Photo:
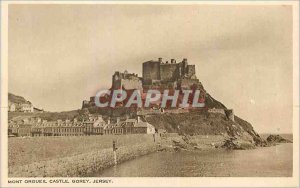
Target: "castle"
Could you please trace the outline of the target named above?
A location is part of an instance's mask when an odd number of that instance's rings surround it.
[[[143,63],[143,88],[146,89],[154,88],[165,89],[190,89],[194,86],[199,89],[203,89],[202,85],[199,81],[196,76],[195,65],[188,65],[187,59],[185,57],[181,62],[177,63],[175,59],[171,59],[170,63],[167,61],[163,62],[162,58],[158,58],[157,62],[152,60]]]
[[[138,75],[133,73],[128,73],[128,71],[124,71],[124,74],[118,71],[113,74],[112,79],[112,89],[120,89],[122,88],[128,90],[136,89],[140,90],[153,89],[190,89],[193,87],[200,89],[203,89],[201,82],[196,77],[195,65],[188,65],[187,59],[185,57],[181,62],[177,63],[175,59],[171,59],[170,64],[168,61],[164,62],[161,57],[157,61],[153,60],[147,61],[143,63],[143,73],[142,77],[138,77]]]
[[[185,57],[181,62],[177,63],[175,59],[171,59],[170,63],[167,61],[163,62],[162,58],[158,58],[158,60],[152,60],[144,62],[142,68],[142,77],[140,77],[136,74],[126,71],[122,72],[116,71],[112,77],[112,85],[110,90],[123,89],[127,91],[139,90],[143,93],[150,89],[154,89],[162,91],[166,89],[173,90],[188,90],[197,89],[202,91],[202,96],[204,101],[205,95],[205,91],[200,81],[196,76],[195,65],[189,65],[187,60]],[[83,101],[82,108],[86,108],[95,106],[95,97],[91,96],[89,101]]]

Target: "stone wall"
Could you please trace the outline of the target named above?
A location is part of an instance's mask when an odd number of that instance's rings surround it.
[[[187,79],[185,78],[180,80],[180,84],[182,89],[192,89],[190,88],[194,85],[198,85],[200,84],[198,79]]]
[[[162,114],[163,113],[161,109],[150,109],[144,108],[144,109],[137,111],[137,115],[147,115],[158,114]]]
[[[142,89],[142,82],[138,79],[121,79],[119,80],[114,80],[113,83],[112,88],[115,89],[119,89],[125,87],[123,88],[129,90],[134,89]]]
[[[187,68],[187,76],[190,77],[196,74],[195,69],[195,65],[188,65]]]
[[[164,82],[170,82],[175,81],[179,78],[178,65],[179,64],[161,64],[160,69],[161,81]]]
[[[173,113],[174,114],[187,113],[190,111],[187,109],[175,108],[177,109],[164,109],[164,113]]]
[[[114,165],[114,156],[112,148],[108,148],[100,150],[92,151],[86,153],[60,158],[50,160],[42,161],[20,166],[15,166],[9,167],[9,177],[82,177],[89,176],[106,168],[110,167]],[[155,143],[160,141],[160,137],[156,134],[156,142],[151,139],[153,136],[149,134],[149,141],[143,143],[139,143],[135,145],[124,146],[117,148],[117,162],[119,163],[153,152],[157,151],[158,147]]]
[[[160,80],[160,63],[159,61],[155,62],[153,61],[149,61],[144,63],[143,64],[143,80],[144,84],[149,85],[147,84],[152,84],[152,80]]]
[[[122,83],[121,83],[124,88],[127,89],[137,89],[142,90],[142,82],[139,80],[135,80],[137,79],[133,80],[126,79],[122,80]]]
[[[225,113],[227,117],[227,118],[233,121],[235,121],[234,118],[234,110],[232,109],[228,109],[224,111],[226,112]]]
[[[195,65],[187,65],[187,61],[185,58],[182,62],[178,63],[177,64],[175,59],[171,59],[171,63],[165,62],[164,64],[161,59],[160,57],[158,61],[148,61],[143,63],[143,84],[145,85],[149,85],[154,84],[152,83],[156,81],[160,81],[163,83],[176,81],[184,76],[186,76],[189,78],[194,75],[195,75]]]
[[[126,89],[130,90],[131,89],[142,89],[142,82],[138,75],[133,73],[129,73],[126,71],[123,73],[121,73],[117,71],[112,77],[112,89],[120,89],[123,87]]]
[[[217,113],[225,115],[225,110],[223,109],[211,108],[213,109],[209,109],[208,112],[211,113]]]

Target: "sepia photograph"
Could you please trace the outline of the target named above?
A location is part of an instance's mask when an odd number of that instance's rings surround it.
[[[146,187],[204,187],[212,186],[219,187],[299,187],[299,11],[299,1],[279,1],[271,3],[257,2],[186,2],[127,2],[67,1],[15,2],[3,1],[1,8],[1,184],[10,187],[46,186],[57,187],[104,187]]]

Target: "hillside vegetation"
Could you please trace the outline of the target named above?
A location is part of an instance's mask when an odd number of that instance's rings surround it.
[[[8,120],[20,120],[26,118],[34,117],[38,117],[44,120],[51,121],[55,121],[59,119],[64,120],[69,119],[73,119],[80,116],[82,111],[80,110],[72,110],[74,111],[56,112],[52,112],[34,113],[14,112],[10,112],[8,115]]]
[[[15,95],[11,93],[8,93],[8,101],[12,102],[13,103],[31,103],[24,98],[25,97]]]
[[[262,145],[264,141],[260,137],[254,130],[251,124],[235,116],[235,122],[227,119],[227,117],[221,114],[214,114],[206,113],[190,112],[192,113],[173,114],[169,114],[155,115],[146,117],[146,120],[157,128],[160,129],[164,129],[168,132],[172,132],[181,134],[194,135],[222,135],[232,137],[238,136],[244,139],[254,143],[257,145]]]
[[[209,113],[204,111],[200,112],[194,112],[178,114],[167,114],[155,115],[146,117],[147,121],[152,124],[159,129],[164,129],[170,132],[176,132],[181,134],[194,135],[227,135],[231,137],[239,137],[252,143],[258,146],[266,146],[266,141],[259,136],[255,131],[252,125],[248,122],[244,120],[237,116],[235,116],[235,122],[232,121],[222,114]],[[205,102],[206,108],[216,108],[227,109],[226,106],[212,97],[207,93]]]
[[[225,115],[212,113],[209,113],[204,110],[202,112],[194,111],[189,113],[175,114],[159,114],[145,117],[147,121],[153,125],[158,129],[164,129],[171,133],[176,133],[192,135],[227,135],[233,137],[237,136],[242,137],[258,145],[264,145],[264,141],[254,130],[254,129],[250,123],[236,116],[234,122],[228,119]],[[55,112],[33,113],[19,113],[17,112],[9,113],[9,120],[13,119],[15,120],[22,119],[25,117],[39,117],[46,120],[50,121],[54,121],[59,119],[63,120],[77,118],[81,121],[87,113],[100,113],[92,109],[85,109],[62,112]],[[205,107],[208,108],[227,109],[225,105],[215,99],[207,93],[206,98]],[[14,96],[14,98],[20,100],[23,98]]]

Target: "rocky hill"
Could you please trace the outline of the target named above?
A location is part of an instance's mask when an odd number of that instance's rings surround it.
[[[208,108],[212,108],[223,109],[227,109],[225,105],[220,102],[216,100],[208,93],[206,93],[205,100],[205,107]]]
[[[210,113],[204,110],[200,112],[198,111],[194,111],[189,113],[173,114],[175,113],[169,114],[169,113],[153,115],[144,117],[146,120],[153,125],[158,129],[164,129],[168,132],[172,133],[178,133],[184,135],[223,135],[224,137],[237,138],[244,141],[248,142],[256,146],[266,146],[267,142],[259,136],[254,129],[252,125],[248,122],[237,116],[234,116],[234,121],[231,120],[223,114],[214,113]],[[39,117],[51,121],[59,119],[72,119],[76,117],[80,119],[81,116],[84,112],[84,110],[73,110],[75,111],[61,112],[47,112],[40,114],[29,114],[28,117]],[[215,99],[207,93],[206,96],[206,108],[227,109],[225,105]],[[9,94],[9,100],[18,103],[26,102],[26,100],[22,97]],[[9,119],[15,119],[21,116],[25,116],[22,114],[16,114],[12,113],[14,114],[9,114]],[[84,109],[90,112],[87,113],[100,113],[91,109]]]
[[[222,135],[226,137],[233,137],[247,142],[256,146],[265,146],[267,145],[266,141],[259,136],[255,131],[252,125],[248,122],[242,119],[235,115],[235,121],[230,120],[226,116],[222,114],[204,112],[198,112],[194,112],[178,114],[167,114],[155,115],[146,117],[146,120],[157,128],[160,129],[164,129],[170,132],[177,132],[181,134],[194,135]],[[211,108],[218,108],[227,109],[225,105],[220,102],[216,100],[208,94],[206,96],[206,107]]]
[[[24,103],[28,103],[31,104],[31,102],[26,100],[24,97],[15,95],[11,93],[8,93],[8,101],[12,102],[13,103],[22,103],[20,104]]]

